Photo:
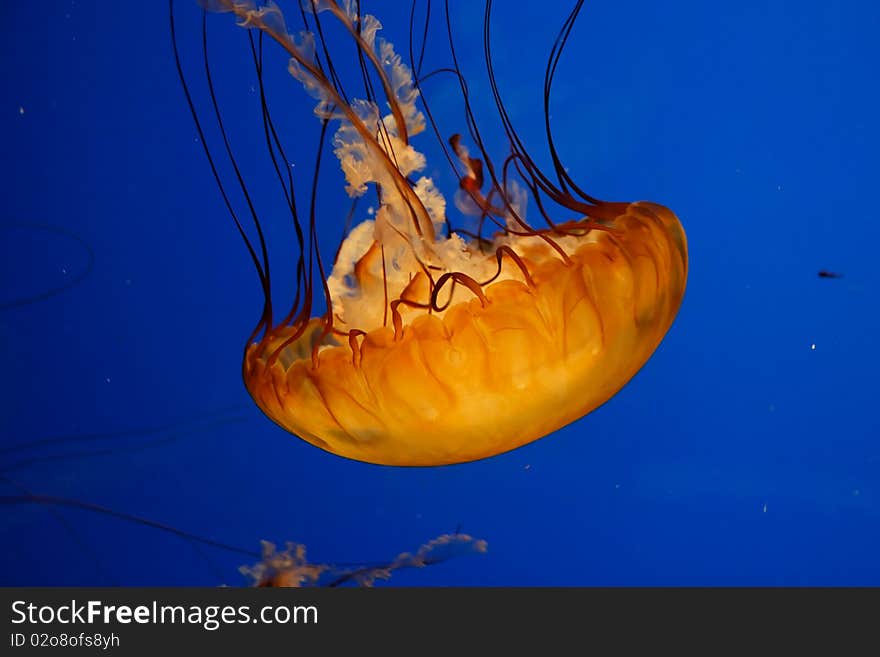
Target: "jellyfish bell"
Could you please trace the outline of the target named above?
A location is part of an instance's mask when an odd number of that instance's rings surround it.
[[[609,203],[583,193],[561,165],[547,123],[547,136],[554,167],[552,177],[537,167],[514,130],[496,86],[489,49],[490,2],[486,4],[484,32],[490,87],[512,150],[501,167],[494,166],[476,126],[451,39],[450,47],[467,114],[470,141],[480,151],[472,155],[464,139],[455,134],[443,148],[459,179],[454,204],[477,221],[477,232],[450,229],[446,198],[424,171],[427,162],[411,141],[429,127],[441,137],[417,75],[378,33],[381,25],[375,17],[360,13],[360,3],[319,0],[302,3],[305,30],[293,36],[278,5],[247,0],[202,0],[207,10],[233,13],[241,26],[271,37],[289,56],[289,71],[317,101],[315,112],[323,128],[334,124],[333,146],[353,198],[375,190],[379,210],[347,232],[329,272],[318,255],[314,212],[304,228],[294,212],[301,250],[297,297],[289,314],[280,322],[273,319],[267,263],[262,267],[251,249],[267,296],[263,315],[244,353],[243,372],[246,388],[265,414],[286,430],[323,449],[345,457],[378,464],[427,466],[464,462],[489,457],[534,441],[589,413],[616,394],[646,362],[672,324],[683,297],[687,272],[686,238],[678,218],[665,207],[649,202]],[[337,77],[319,25],[322,18],[337,21],[354,40],[364,67],[380,82],[361,100],[350,100]],[[581,4],[577,4],[552,52],[545,85],[545,108],[555,65]],[[313,298],[322,293],[328,310],[312,317]],[[530,201],[542,222],[535,227],[524,217]],[[380,112],[383,100],[391,112]]]
[[[602,231],[565,251],[567,262],[545,248],[513,243],[523,267],[522,281],[512,277],[482,285],[458,286],[451,301],[430,313],[429,287],[407,298],[418,304],[394,321],[394,328],[379,323],[348,342],[326,332],[323,320],[314,318],[302,331],[289,327],[248,348],[245,367],[247,387],[261,408],[285,429],[326,450],[363,461],[396,465],[432,465],[474,460],[504,452],[546,435],[587,414],[613,396],[648,359],[671,324],[680,301],[684,275],[680,246],[685,244],[676,220],[665,208],[636,203],[608,224],[620,234]],[[382,303],[382,292],[369,294],[369,276],[356,276],[358,286],[365,281],[357,300]],[[351,313],[345,315],[358,327],[361,318]],[[311,355],[318,344],[317,364]]]

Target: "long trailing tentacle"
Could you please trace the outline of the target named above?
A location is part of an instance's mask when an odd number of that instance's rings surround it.
[[[220,194],[238,232],[246,247],[259,278],[264,297],[263,311],[257,324],[248,342],[254,338],[261,330],[271,328],[271,294],[266,263],[261,261],[234,208],[223,183],[207,140],[183,69],[176,37],[176,28],[174,16],[174,0],[169,0],[169,18],[171,39],[176,68],[198,135]]]

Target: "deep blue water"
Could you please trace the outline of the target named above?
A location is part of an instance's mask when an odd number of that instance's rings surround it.
[[[781,585],[880,584],[880,424],[877,413],[880,320],[877,209],[880,95],[876,81],[880,4],[863,0],[836,2],[766,0],[731,3],[588,0],[556,74],[551,121],[566,166],[583,187],[605,199],[657,201],[675,210],[687,230],[690,252],[689,285],[681,313],[657,352],[629,385],[596,412],[540,441],[486,461],[416,470],[374,466],[333,457],[281,431],[253,406],[240,380],[241,348],[261,308],[257,278],[214,185],[174,70],[165,2],[78,2],[11,3],[2,30],[0,337],[4,386],[0,411],[0,495],[41,494],[84,501],[255,550],[260,539],[303,542],[317,562],[385,560],[455,528],[488,541],[489,552],[399,574],[391,582],[406,585]],[[105,514],[43,504],[5,504],[0,510],[0,584],[243,584],[236,567],[250,560]],[[499,85],[519,133],[545,165],[541,84],[546,57],[572,3],[498,0],[493,11],[492,44]],[[261,209],[280,272],[292,237],[265,163],[254,76],[245,33],[227,16],[209,15],[209,35],[220,102],[234,145]],[[269,97],[304,199],[308,193],[319,128],[310,100],[286,74],[286,59],[276,47],[266,49]],[[479,124],[498,160],[507,149],[484,76],[481,4],[451,0],[453,32]],[[326,252],[331,256],[349,206],[333,156],[327,151],[317,202]],[[177,0],[180,49],[201,109],[209,117],[200,65],[200,13],[194,1]],[[447,136],[466,129],[455,80],[440,75],[424,86]],[[388,0],[364,4],[385,23],[385,34],[406,57],[409,7]],[[425,70],[450,64],[440,3],[434,3]],[[450,198],[455,181],[427,134],[416,139],[430,157],[428,169]],[[330,42],[343,75],[353,71],[351,43],[332,32]],[[10,451],[23,442],[113,434]],[[840,272],[842,279],[820,279],[819,270]]]

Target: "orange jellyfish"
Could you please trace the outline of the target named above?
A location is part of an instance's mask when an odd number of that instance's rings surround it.
[[[282,47],[291,74],[317,102],[315,112],[324,136],[331,128],[333,149],[343,171],[349,196],[375,195],[376,212],[346,232],[330,269],[320,258],[313,194],[307,219],[294,203],[292,185],[275,165],[290,204],[299,248],[296,298],[282,319],[273,313],[267,247],[255,213],[259,242],[251,244],[234,213],[261,280],[265,298],[263,313],[245,348],[242,377],[253,399],[269,418],[291,433],[333,454],[376,464],[424,466],[458,463],[489,457],[534,441],[589,413],[615,395],[647,361],[671,325],[684,295],[687,272],[686,237],[678,218],[667,208],[650,202],[607,202],[589,195],[576,184],[560,161],[549,122],[549,99],[553,75],[582,3],[570,13],[549,56],[544,87],[545,127],[553,172],[541,171],[518,136],[501,99],[492,64],[490,40],[491,0],[484,5],[484,46],[489,86],[511,149],[499,167],[492,161],[479,131],[455,50],[448,8],[445,15],[452,66],[422,76],[412,45],[412,15],[409,65],[379,33],[382,25],[355,0],[307,0],[301,4],[302,31],[292,32],[278,5],[247,0],[200,0],[205,10],[232,13],[248,31],[262,100],[262,116],[270,152],[283,161],[283,149],[266,102],[263,81],[263,35]],[[475,230],[454,230],[449,223],[446,198],[424,171],[427,164],[414,139],[430,127],[459,180],[454,205],[474,219]],[[466,110],[467,137],[443,138],[421,84],[435,73],[457,78]],[[331,22],[352,40],[363,77],[363,98],[354,98],[344,87],[324,34]],[[230,158],[231,153],[214,94],[204,31],[205,65],[216,117]],[[179,72],[199,132],[205,140],[175,46]],[[312,316],[320,295],[327,310]],[[525,219],[530,203],[535,220]],[[210,150],[204,145],[219,184]]]

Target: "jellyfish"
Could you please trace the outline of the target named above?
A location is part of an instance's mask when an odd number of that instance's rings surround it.
[[[440,533],[411,552],[403,552],[390,559],[371,561],[317,561],[306,557],[306,544],[288,540],[282,550],[269,540],[261,540],[259,550],[175,526],[157,518],[158,511],[141,514],[123,510],[115,504],[111,507],[91,501],[92,493],[78,492],[73,495],[38,492],[21,478],[21,473],[38,465],[62,465],[60,472],[70,472],[75,463],[78,475],[90,470],[84,462],[111,454],[141,451],[166,445],[171,441],[196,439],[197,435],[242,422],[238,405],[186,417],[156,426],[109,432],[92,432],[47,437],[0,446],[0,507],[42,507],[46,512],[46,522],[33,538],[43,542],[47,534],[53,535],[51,557],[43,559],[41,572],[21,571],[24,584],[31,584],[44,576],[67,577],[71,569],[84,568],[90,579],[65,581],[93,585],[95,576],[104,584],[118,586],[163,563],[163,559],[157,558],[160,541],[150,540],[149,565],[132,557],[138,551],[121,540],[125,554],[124,565],[105,563],[108,552],[102,532],[84,530],[85,524],[75,514],[84,513],[167,535],[188,544],[194,553],[190,557],[174,552],[174,566],[159,576],[176,578],[188,585],[203,582],[219,585],[239,585],[259,587],[311,587],[372,586],[391,579],[397,571],[421,569],[462,557],[488,553],[488,542],[462,531],[461,523],[451,532]],[[233,555],[237,558],[239,579],[233,570],[218,566],[214,552]],[[4,532],[10,540],[21,537],[13,522]],[[113,530],[115,537],[139,535]],[[353,539],[345,543],[357,546],[357,538]],[[132,570],[131,563],[139,563],[140,567]],[[82,476],[77,476],[78,485],[83,483]]]
[[[488,550],[488,542],[458,531],[441,534],[423,544],[413,553],[404,552],[389,561],[348,563],[310,562],[306,556],[306,545],[288,541],[284,550],[278,550],[272,542],[262,540],[260,552],[196,534],[147,518],[77,499],[37,494],[18,482],[0,474],[0,482],[13,486],[17,490],[15,495],[0,495],[0,505],[40,505],[48,507],[56,521],[86,549],[88,544],[75,528],[57,509],[68,508],[108,516],[117,520],[147,527],[153,530],[170,534],[186,541],[201,554],[201,549],[207,547],[259,560],[254,563],[240,566],[239,573],[246,578],[248,585],[256,587],[285,588],[358,586],[373,587],[377,581],[390,580],[395,571],[425,567],[440,564],[451,559],[472,554],[485,554]]]
[[[285,430],[326,451],[358,461],[395,466],[430,466],[467,462],[500,454],[539,439],[590,413],[615,395],[645,364],[671,326],[685,294],[688,248],[683,227],[672,211],[653,202],[606,202],[585,192],[563,166],[552,131],[549,109],[553,76],[583,2],[576,2],[551,50],[544,80],[545,133],[553,170],[541,170],[516,131],[497,84],[491,54],[492,0],[484,3],[483,40],[488,88],[510,148],[502,160],[494,161],[478,127],[456,52],[448,3],[444,12],[451,66],[421,74],[422,55],[413,48],[414,3],[411,12],[408,62],[381,33],[380,19],[363,12],[359,0],[303,0],[296,17],[303,27],[293,30],[278,4],[248,0],[199,0],[205,11],[232,14],[247,31],[259,87],[266,144],[296,228],[296,297],[279,313],[273,303],[267,240],[235,158],[216,98],[203,13],[204,69],[224,147],[249,205],[258,238],[252,239],[230,203],[181,64],[171,7],[171,27],[176,61],[186,97],[214,175],[256,269],[264,295],[263,310],[243,352],[243,383],[262,412]],[[307,205],[295,196],[291,172],[282,168],[284,149],[265,98],[263,37],[280,47],[291,77],[313,98],[322,140],[329,134],[350,198],[373,198],[374,211],[346,229],[331,263],[320,257],[318,233],[342,224],[342,219],[315,216],[316,182]],[[423,85],[435,74],[455,78],[465,107],[464,129],[444,136]],[[452,202],[473,228],[453,228],[448,200],[429,175],[417,137],[432,132],[459,182]],[[356,56],[364,91],[355,97],[333,63],[344,52]],[[354,46],[335,53],[324,35],[331,24],[348,36]]]
[[[288,541],[285,549],[279,551],[272,542],[262,541],[261,560],[252,566],[241,566],[240,572],[251,579],[253,587],[298,588],[314,586],[337,587],[347,585],[373,587],[378,580],[389,580],[395,571],[411,568],[421,568],[440,563],[452,558],[469,554],[485,554],[488,550],[487,541],[457,531],[453,533],[442,534],[421,545],[415,553],[403,552],[392,560],[384,563],[341,566],[323,563],[311,563],[306,557],[306,546]]]

